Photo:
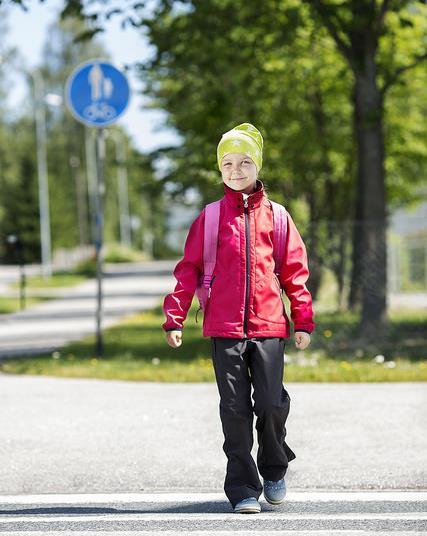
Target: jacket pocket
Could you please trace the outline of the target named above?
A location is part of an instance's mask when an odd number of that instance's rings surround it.
[[[239,300],[237,296],[238,289],[237,284],[229,274],[224,272],[218,272],[213,280],[210,290],[210,296],[207,303],[205,318],[208,326],[212,323],[218,325],[219,323],[236,322],[240,318],[239,313]]]
[[[265,276],[263,283],[258,286],[259,290],[255,293],[254,300],[254,307],[256,316],[263,320],[283,325],[285,321],[285,309],[281,293],[280,283],[275,273],[270,273]]]

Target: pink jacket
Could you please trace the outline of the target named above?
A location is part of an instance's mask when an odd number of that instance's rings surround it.
[[[265,194],[262,182],[257,180],[257,189],[244,203],[242,193],[237,192],[224,185],[225,195],[221,203],[216,264],[211,285],[211,294],[204,313],[203,336],[239,338],[270,337],[290,337],[290,326],[283,304],[280,289],[283,288],[290,301],[291,315],[295,331],[313,332],[314,327],[311,295],[306,286],[309,273],[305,246],[291,217],[287,213],[287,230],[286,249],[280,273],[280,283],[274,272],[273,247],[273,215],[271,206]],[[177,281],[174,291],[165,297],[163,309],[167,319],[162,326],[164,330],[182,329],[200,277],[203,271],[204,210],[192,224],[186,241],[183,257],[175,267],[174,274]]]

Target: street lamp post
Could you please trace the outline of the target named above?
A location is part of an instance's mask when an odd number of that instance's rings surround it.
[[[7,236],[7,243],[14,247],[16,259],[19,265],[20,279],[20,311],[24,310],[26,305],[26,284],[25,263],[23,253],[23,248],[21,240],[19,235],[12,234]]]
[[[44,85],[42,77],[38,71],[28,71],[20,69],[32,79],[34,91],[36,138],[37,164],[38,178],[39,207],[40,229],[41,253],[42,275],[46,278],[52,275],[51,233],[48,178],[46,121],[45,105],[60,106],[63,100],[61,96],[51,93],[44,95]]]
[[[80,159],[77,155],[72,155],[69,160],[72,173],[74,178],[75,190],[79,236],[79,242],[80,248],[88,243],[87,218],[88,216],[87,211],[85,190],[82,179]]]
[[[120,243],[131,248],[131,222],[129,206],[128,181],[127,169],[125,164],[126,162],[126,154],[123,134],[113,130],[108,132],[108,136],[115,142],[116,158],[118,168],[117,175],[118,202],[119,212]]]
[[[46,278],[52,275],[51,244],[49,197],[47,165],[46,130],[46,121],[45,110],[43,80],[38,72],[29,72],[33,80],[35,105],[36,140],[39,198],[40,228],[41,250],[42,274]]]

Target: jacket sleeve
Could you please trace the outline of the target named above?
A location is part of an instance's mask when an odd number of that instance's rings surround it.
[[[291,314],[291,318],[294,324],[294,331],[304,331],[310,334],[314,329],[315,325],[313,321],[312,298],[310,293],[306,286],[306,282],[309,276],[308,261],[305,245],[289,213],[287,213],[287,232],[284,258],[281,269],[280,276],[281,285],[290,301]]]
[[[204,226],[204,209],[191,225],[184,248],[184,256],[178,263],[175,268],[173,274],[177,281],[176,285],[172,293],[168,294],[164,299],[163,310],[167,320],[162,324],[162,328],[166,331],[177,330],[183,329],[183,324],[187,316],[200,277],[203,273],[203,248]]]

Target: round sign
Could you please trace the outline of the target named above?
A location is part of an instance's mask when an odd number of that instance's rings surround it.
[[[103,127],[114,123],[124,112],[128,106],[130,95],[129,85],[125,75],[105,59],[93,59],[81,64],[72,72],[67,81],[65,94],[68,107],[73,116],[82,123],[91,126]]]

